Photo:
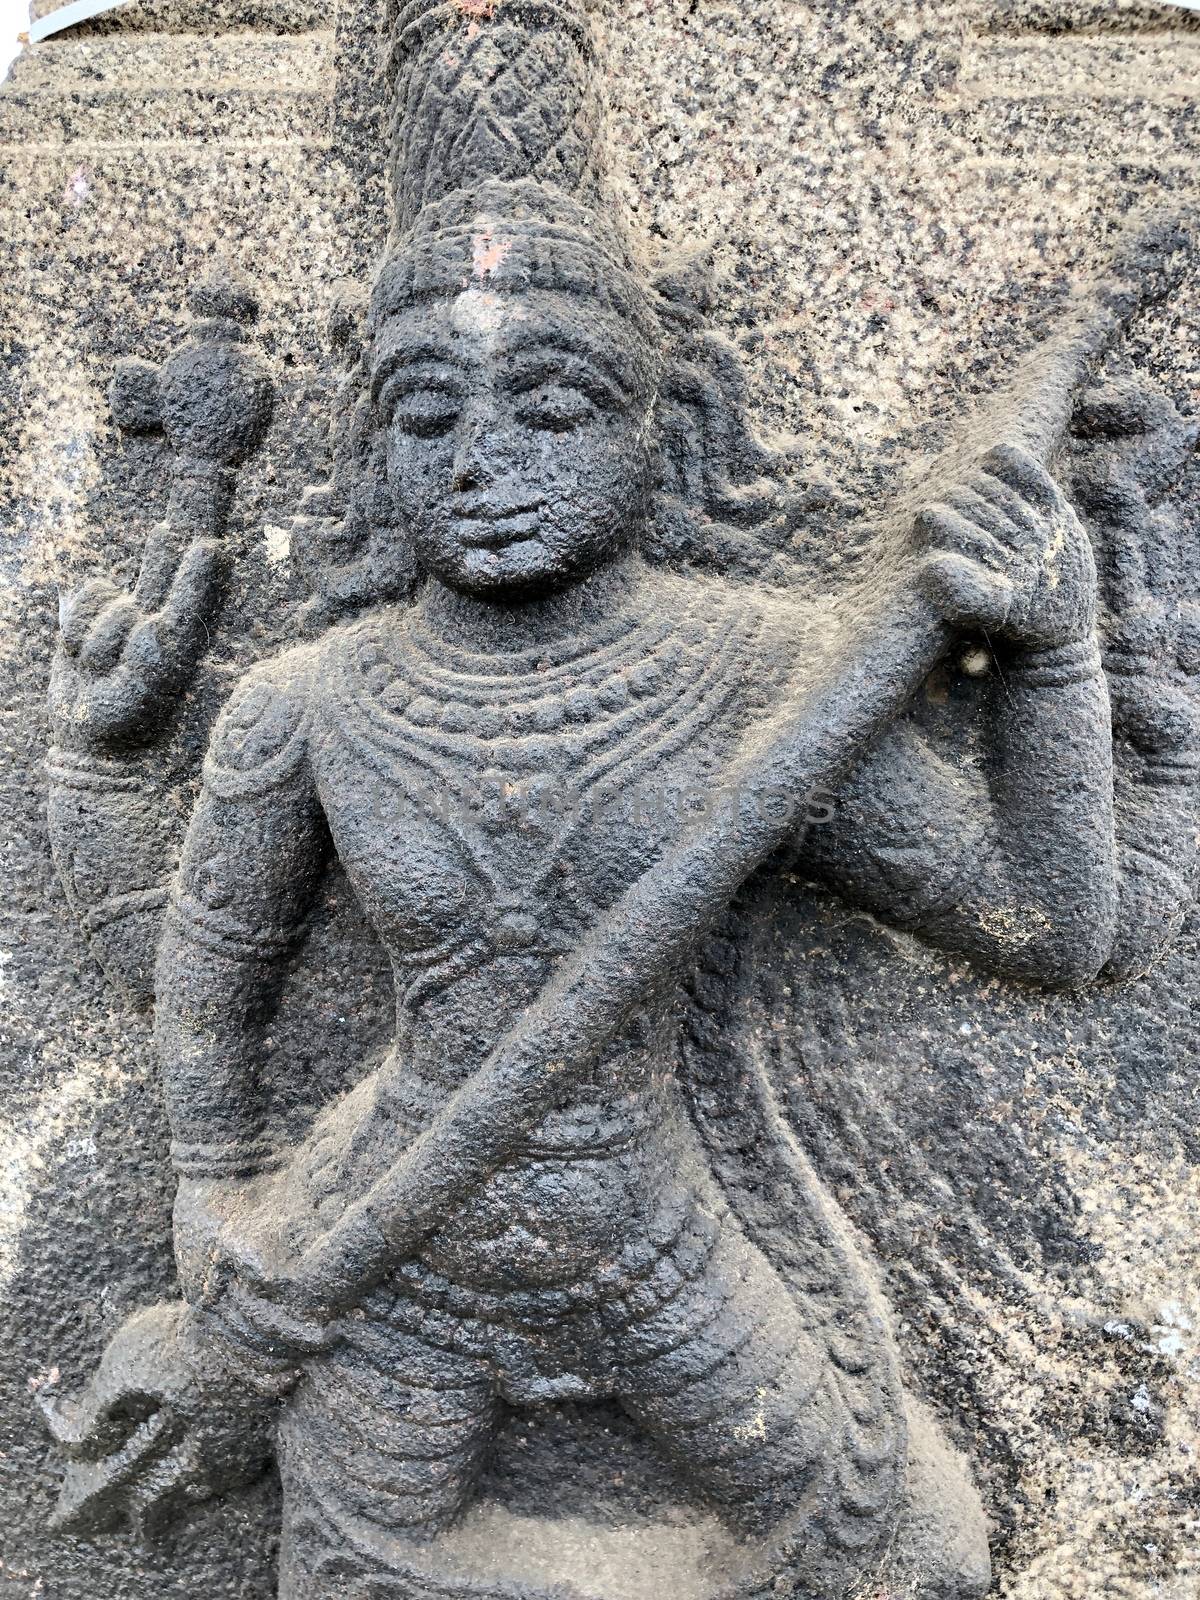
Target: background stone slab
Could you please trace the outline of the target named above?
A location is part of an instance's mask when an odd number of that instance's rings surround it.
[[[281,394],[269,444],[240,480],[235,578],[176,755],[187,764],[212,710],[248,663],[293,636],[302,592],[283,530],[303,484],[319,475],[333,374],[325,323],[338,283],[367,273],[383,228],[371,63],[377,24],[373,0],[136,4],[25,52],[0,96],[0,545],[3,905],[0,941],[0,1596],[268,1596],[275,1512],[271,1485],[199,1514],[164,1551],[49,1542],[43,1530],[58,1471],[33,1415],[31,1393],[55,1365],[65,1385],[80,1379],[127,1310],[172,1291],[166,1134],[146,1025],[111,996],[68,917],[50,867],[44,820],[44,692],[59,586],[95,569],[128,576],[159,506],[162,444],[117,436],[103,398],[112,363],[127,353],[160,359],[177,337],[189,284],[218,263],[253,281],[263,301],[258,340]],[[759,415],[850,487],[928,440],[1039,337],[1135,203],[1196,206],[1200,128],[1194,97],[1200,20],[1170,6],[970,0],[810,0],[806,3],[611,0],[613,162],[652,252],[712,245],[721,284],[719,320],[747,354]],[[847,992],[859,999],[811,1044],[790,1108],[829,1182],[884,1261],[912,1371],[981,1468],[997,1523],[999,1591],[1016,1600],[1192,1600],[1200,1583],[1200,1371],[1194,930],[1149,980],[1083,1004],[1051,1000],[979,978],[826,903],[799,903],[813,954],[804,978],[815,1015]],[[320,1086],[337,1082],[376,1037],[388,994],[335,880],[284,1019],[280,1048]],[[1200,406],[1195,275],[1176,301],[1141,327],[1134,352],[1185,409]],[[878,1154],[891,1141],[907,1171],[881,1172]],[[843,1101],[850,1130],[832,1138],[829,1106]],[[1077,1329],[1099,1307],[1101,1339]]]

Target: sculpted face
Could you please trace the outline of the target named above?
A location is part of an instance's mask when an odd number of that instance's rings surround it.
[[[563,587],[594,571],[630,545],[645,513],[649,420],[654,388],[654,358],[643,337],[619,316],[566,295],[542,291],[519,295],[469,287],[460,295],[413,308],[387,323],[377,340],[373,383],[386,430],[389,488],[421,568],[455,589],[481,594],[538,593]]]

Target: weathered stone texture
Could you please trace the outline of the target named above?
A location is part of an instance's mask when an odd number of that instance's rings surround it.
[[[271,1481],[197,1510],[164,1547],[51,1539],[45,1529],[62,1469],[33,1409],[39,1387],[77,1388],[128,1311],[174,1294],[166,1120],[146,1022],[115,999],[70,918],[51,868],[45,813],[46,686],[60,591],[94,570],[129,580],[162,500],[165,444],[116,431],[105,390],[119,358],[163,358],[175,344],[190,286],[214,267],[254,284],[262,308],[254,338],[279,396],[267,442],[240,475],[231,530],[234,578],[174,747],[185,805],[205,729],[246,667],[296,638],[305,591],[288,540],[301,488],[321,474],[336,381],[327,320],[345,279],[364,282],[386,233],[374,57],[380,19],[371,1],[169,4],[137,4],[25,51],[0,95],[0,560],[3,577],[0,976],[0,1596],[109,1600],[271,1596],[279,1494]],[[1149,977],[1072,999],[983,975],[798,883],[778,929],[804,955],[794,979],[746,998],[745,1031],[760,1046],[782,1027],[801,1041],[776,1083],[815,1167],[882,1266],[908,1376],[976,1467],[993,1524],[997,1591],[1012,1600],[1191,1600],[1200,1585],[1200,1145],[1196,1135],[1198,948],[1193,921]],[[1200,19],[1168,6],[972,0],[742,0],[613,0],[606,10],[613,169],[649,257],[667,245],[711,245],[719,284],[716,319],[745,354],[757,414],[852,498],[928,442],[1046,333],[1076,284],[1089,281],[1131,208],[1194,209],[1200,188]],[[384,1036],[390,1002],[385,965],[335,876],[285,1003],[277,1046],[320,1091],[342,1085]],[[1197,270],[1136,328],[1129,355],[1186,413],[1200,408]],[[517,1422],[501,1457],[514,1516],[543,1500],[548,1469]],[[587,1571],[586,1506],[565,1505],[562,1546]],[[617,1437],[614,1472],[627,1471],[630,1545],[644,1460]],[[821,558],[832,574],[854,557],[854,533],[832,525]],[[1195,471],[1177,492],[1186,517],[1200,515]]]

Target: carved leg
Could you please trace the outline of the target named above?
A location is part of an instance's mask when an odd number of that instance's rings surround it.
[[[626,1330],[623,1367],[618,1390],[622,1402],[688,1480],[713,1501],[734,1526],[747,1533],[764,1530],[793,1510],[810,1484],[819,1478],[840,1436],[840,1400],[827,1377],[827,1357],[803,1327],[796,1305],[766,1258],[744,1237],[731,1220],[725,1220],[712,1252],[693,1278],[669,1303]]]
[[[279,1594],[282,1600],[338,1593],[337,1581],[392,1571],[386,1552],[389,1536],[407,1546],[427,1541],[450,1526],[470,1502],[491,1441],[497,1403],[493,1384],[480,1363],[438,1350],[371,1319],[357,1327],[353,1338],[311,1366],[280,1423],[280,1464],[285,1506]]]

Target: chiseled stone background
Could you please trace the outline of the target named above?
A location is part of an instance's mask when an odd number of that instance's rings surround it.
[[[115,359],[169,351],[192,280],[217,264],[253,281],[263,301],[258,338],[281,395],[268,446],[242,478],[235,521],[236,577],[173,755],[187,765],[210,712],[249,662],[291,636],[302,590],[288,553],[287,518],[302,484],[318,476],[332,374],[325,319],[339,279],[363,277],[383,236],[373,78],[375,0],[147,0],[25,51],[0,94],[0,666],[0,883],[0,1596],[247,1599],[272,1593],[273,1486],[199,1512],[165,1549],[51,1543],[42,1531],[58,1476],[31,1405],[47,1376],[77,1382],[127,1310],[172,1291],[166,1135],[146,1025],[115,1002],[70,923],[50,869],[44,822],[44,689],[59,586],[95,568],[130,575],[164,483],[162,443],[117,436],[103,394]],[[1196,205],[1200,18],[1170,6],[973,0],[609,0],[613,162],[651,251],[711,245],[721,281],[719,320],[745,350],[759,413],[846,481],[919,445],[1049,326],[1068,289],[1100,264],[1131,202]],[[1190,928],[1160,972],[1120,994],[1053,1001],[981,978],[827,907],[824,944],[852,987],[844,1075],[852,1139],[839,1157],[815,1134],[817,1163],[883,1258],[912,1372],[976,1462],[996,1520],[998,1593],[1020,1600],[1192,1600],[1200,1590],[1200,1152],[1196,1135],[1198,951]],[[387,998],[334,882],[281,1026],[281,1047],[320,1083],[369,1045]],[[1196,277],[1135,336],[1136,353],[1183,406],[1200,407]],[[914,1200],[910,1228],[879,1239],[891,1181],[877,1171],[883,1116],[891,1118]],[[790,1109],[803,1134],[805,1085]]]

